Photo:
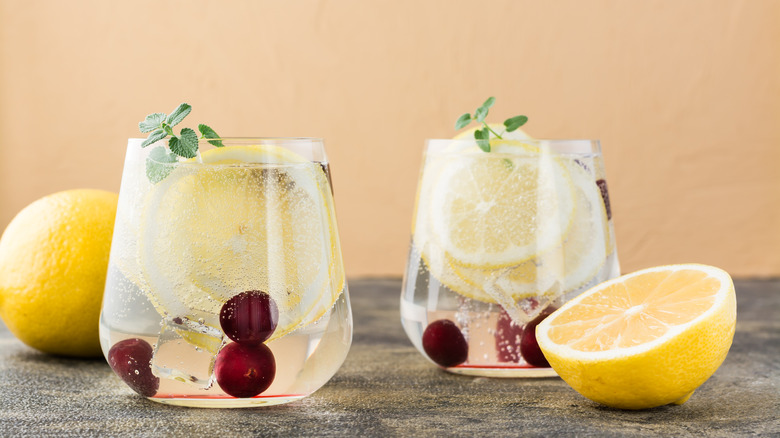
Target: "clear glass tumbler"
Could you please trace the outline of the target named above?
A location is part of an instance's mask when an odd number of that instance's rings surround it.
[[[539,349],[535,337],[535,326],[559,306],[591,286],[620,275],[603,160],[599,142],[594,140],[491,140],[491,152],[483,152],[472,138],[459,140],[428,140],[418,186],[410,249],[401,298],[401,317],[404,329],[416,348],[432,362],[453,373],[501,377],[538,377],[555,375]]]
[[[352,319],[338,235],[328,163],[322,140],[303,138],[256,138],[248,139],[222,139],[223,147],[213,147],[188,160],[174,158],[161,142],[142,149],[142,139],[129,139],[100,322],[101,347],[112,369],[136,392],[157,402],[200,407],[238,407],[280,404],[305,397],[324,385],[342,365],[352,341]]]

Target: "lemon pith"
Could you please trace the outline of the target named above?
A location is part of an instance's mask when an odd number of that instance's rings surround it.
[[[728,274],[719,269],[704,265],[687,264],[656,267],[636,272],[598,285],[567,303],[538,326],[536,332],[539,345],[553,368],[573,388],[589,399],[613,407],[625,409],[642,409],[686,401],[692,392],[711,376],[724,360],[734,335],[736,316],[736,303],[733,284]]]

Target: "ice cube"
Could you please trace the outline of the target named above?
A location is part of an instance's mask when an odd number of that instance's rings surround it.
[[[517,306],[522,313],[524,317],[530,321],[534,319],[553,303],[557,297],[556,295],[545,295],[543,296],[531,297],[523,299],[517,302]]]
[[[152,362],[152,373],[159,377],[178,381],[189,384],[202,389],[208,389],[214,382],[213,368],[217,353],[226,343],[223,333],[219,329],[200,321],[196,321],[186,317],[167,317],[163,320],[157,343],[155,347]]]

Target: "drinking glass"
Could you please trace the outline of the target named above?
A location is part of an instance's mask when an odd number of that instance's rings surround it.
[[[324,385],[343,363],[352,340],[352,318],[337,229],[328,162],[322,140],[307,138],[251,138],[247,139],[221,139],[222,147],[209,147],[191,159],[174,158],[161,142],[142,149],[142,139],[130,139],[125,160],[100,323],[100,338],[103,352],[115,373],[139,394],[161,403],[206,407],[243,407],[284,403],[305,397]]]
[[[555,375],[538,347],[535,337],[535,326],[559,306],[594,285],[620,274],[603,159],[599,142],[594,140],[491,140],[491,151],[484,152],[473,139],[456,140],[428,140],[418,184],[411,243],[400,302],[403,327],[415,347],[429,360],[450,372],[470,375],[504,377],[538,377]]]

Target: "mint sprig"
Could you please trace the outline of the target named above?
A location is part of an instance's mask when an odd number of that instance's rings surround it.
[[[200,138],[211,139],[216,139],[221,137],[217,134],[214,130],[208,126],[204,124],[198,124],[198,128],[201,133],[202,137]],[[217,147],[225,147],[221,140],[206,140],[211,144]]]
[[[506,119],[503,123],[505,128],[504,132],[500,134],[494,131],[485,121],[490,109],[495,103],[495,97],[490,97],[474,112],[473,116],[469,113],[462,114],[457,120],[455,126],[457,130],[464,128],[472,122],[477,122],[482,124],[482,128],[478,129],[474,131],[474,137],[479,147],[485,152],[491,152],[490,139],[490,135],[493,134],[495,138],[502,139],[502,134],[516,130],[522,126],[528,121],[528,117],[521,115]]]
[[[172,128],[179,124],[190,114],[192,107],[188,104],[182,103],[169,114],[161,113],[154,113],[146,116],[144,120],[139,123],[139,128],[142,133],[149,133],[148,137],[140,144],[144,148],[170,136],[167,147],[161,146],[152,149],[146,161],[146,173],[148,178],[152,183],[156,183],[168,176],[172,169],[168,164],[178,162],[178,157],[191,158],[197,157],[200,139],[206,139],[211,144],[217,147],[225,147],[219,136],[212,128],[204,124],[198,124],[199,136],[192,128],[183,128],[177,136]]]
[[[144,120],[139,123],[139,128],[142,133],[150,133],[141,146],[146,147],[169,136],[168,146],[171,152],[180,157],[191,158],[197,156],[199,139],[206,139],[211,144],[217,147],[223,147],[224,145],[221,140],[212,140],[220,138],[214,130],[205,124],[197,125],[201,134],[200,138],[193,129],[183,128],[178,136],[174,132],[173,127],[179,124],[190,114],[192,107],[186,103],[182,103],[168,115],[164,113],[154,113],[146,116]]]
[[[149,156],[146,161],[146,174],[149,181],[155,184],[167,177],[174,168],[164,164],[168,164],[178,162],[176,155],[170,152],[163,146],[158,146],[150,151]]]

